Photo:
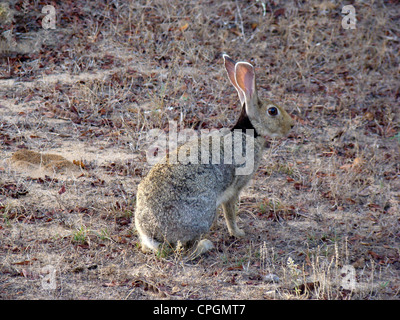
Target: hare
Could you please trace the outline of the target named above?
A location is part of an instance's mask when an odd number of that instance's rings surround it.
[[[197,241],[210,230],[216,216],[217,208],[222,205],[225,219],[230,235],[237,237],[242,237],[246,234],[237,226],[235,206],[241,191],[249,182],[257,169],[261,160],[263,150],[267,145],[267,138],[286,136],[294,124],[289,114],[281,107],[269,101],[263,101],[258,98],[256,87],[256,78],[254,68],[249,62],[234,62],[228,55],[223,54],[224,64],[230,81],[237,91],[242,108],[239,119],[235,125],[224,133],[217,132],[188,142],[165,156],[165,160],[156,164],[143,179],[138,186],[135,219],[135,227],[138,232],[143,252],[153,251],[158,252],[161,243],[190,245]],[[211,148],[213,153],[209,155],[200,155],[187,163],[182,163],[170,160],[183,150],[189,150],[195,148],[202,151]],[[246,154],[253,161],[250,171],[238,175],[238,169],[244,169],[244,164],[229,156],[234,153],[241,155]],[[213,247],[209,240],[201,240],[192,254],[196,256],[205,252]],[[215,144],[213,140],[219,138],[220,142]],[[227,150],[227,146],[231,146],[233,150]],[[220,160],[216,163],[215,159]]]

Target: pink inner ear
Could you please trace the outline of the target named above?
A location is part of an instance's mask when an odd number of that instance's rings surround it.
[[[235,65],[229,61],[226,60],[225,63],[225,67],[227,71],[228,75],[228,76],[231,82],[234,86],[236,86],[236,82],[234,74],[235,70]]]
[[[248,99],[249,99],[253,96],[255,88],[255,77],[253,68],[250,64],[242,62],[238,62],[240,63],[237,63],[235,68],[236,74],[236,81],[238,85],[243,91]]]
[[[249,98],[251,98],[254,92],[254,75],[253,70],[248,70],[245,75],[244,80],[245,87],[248,92]]]

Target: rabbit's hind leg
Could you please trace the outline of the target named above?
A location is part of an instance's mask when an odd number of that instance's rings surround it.
[[[141,237],[141,244],[142,248],[141,248],[144,253],[148,253],[152,252],[157,253],[159,249],[160,245],[160,243],[146,236],[145,237]]]
[[[139,235],[141,246],[142,251],[145,253],[153,252],[157,253],[160,247],[160,243],[147,235],[138,228],[137,228]]]

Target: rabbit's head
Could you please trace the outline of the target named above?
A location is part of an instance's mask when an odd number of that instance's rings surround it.
[[[241,105],[245,107],[245,111],[250,121],[258,135],[273,138],[277,137],[278,138],[286,136],[294,124],[293,120],[287,112],[281,107],[270,101],[259,99],[256,87],[256,80],[254,68],[250,63],[244,62],[234,62],[227,54],[223,55],[225,67],[231,82],[236,89],[238,93]]]

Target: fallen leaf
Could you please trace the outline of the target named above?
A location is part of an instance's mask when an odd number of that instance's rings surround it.
[[[370,121],[374,120],[374,116],[371,112],[367,112],[364,114],[364,118],[368,120],[369,121]]]
[[[66,192],[66,190],[65,185],[62,185],[62,186],[58,192],[60,195]]]
[[[356,157],[353,162],[352,166],[353,168],[359,166],[361,166],[364,162],[362,158],[360,157]]]
[[[103,287],[115,287],[121,285],[117,282],[113,281],[105,283],[104,282]]]
[[[360,168],[364,161],[361,157],[356,157],[353,161],[352,163],[345,164],[340,167],[340,169],[344,170],[348,171],[347,170]]]
[[[239,270],[243,270],[243,266],[241,265],[237,265],[239,266],[235,266],[229,267],[227,269],[228,271]]]
[[[381,256],[371,250],[369,250],[368,253],[370,255],[376,260],[377,260],[381,259]]]
[[[32,262],[38,260],[35,258],[30,259],[32,260],[27,260],[13,263],[11,264],[18,265],[28,265],[32,263]]]
[[[182,33],[183,32],[190,26],[188,25],[190,24],[186,23],[180,27],[179,29]]]
[[[280,16],[285,14],[285,8],[279,8],[281,9],[277,9],[274,13],[274,18],[276,18]]]
[[[352,168],[352,164],[344,164],[346,165],[342,165],[340,168],[340,169],[345,170],[350,170]]]
[[[74,164],[82,168],[83,169],[85,169],[85,167],[84,163],[80,160],[73,160],[73,164]]]

